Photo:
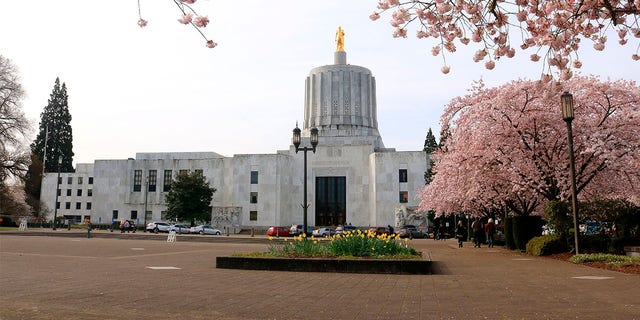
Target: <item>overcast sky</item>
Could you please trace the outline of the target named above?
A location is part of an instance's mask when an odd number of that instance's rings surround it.
[[[178,9],[171,0],[141,0],[143,17],[150,22],[146,28],[137,27],[138,13],[137,0],[84,1],[80,0],[31,0],[27,1],[5,1],[0,7],[0,53],[16,65],[27,96],[23,103],[24,111],[36,128],[57,77],[68,86],[75,163],[90,163],[98,159],[123,159],[135,156],[135,152],[170,152],[213,151],[223,155],[269,153],[288,148],[296,121],[302,123],[304,115],[304,85],[306,76],[312,68],[333,63],[334,37],[338,25],[345,30],[345,49],[348,63],[369,68],[376,79],[379,129],[386,147],[401,150],[421,150],[429,127],[438,135],[439,119],[444,106],[453,98],[465,94],[473,81],[482,78],[487,85],[496,86],[517,78],[539,79],[543,65],[529,61],[530,52],[517,51],[516,58],[501,60],[493,71],[485,71],[483,63],[472,63],[472,54],[478,47],[462,48],[446,57],[452,73],[441,74],[442,56],[434,57],[429,53],[435,41],[414,38],[415,30],[411,30],[407,39],[393,39],[388,15],[373,23],[368,17],[375,9],[377,0],[269,1],[235,1],[199,0],[194,6],[200,13],[208,15],[211,22],[204,32],[220,45],[214,49],[205,48],[204,40],[192,27],[178,24]],[[582,74],[596,74],[604,78],[640,81],[640,64],[629,59],[638,41],[630,41],[630,46],[620,47],[612,36],[605,52],[596,52],[585,40],[580,56],[583,63]]]

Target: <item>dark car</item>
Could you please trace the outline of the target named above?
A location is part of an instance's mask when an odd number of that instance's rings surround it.
[[[413,225],[405,225],[398,231],[398,235],[402,238],[423,238],[427,235],[424,232]]]
[[[389,228],[387,227],[371,227],[369,230],[369,232],[375,233],[377,235],[381,235],[386,234],[386,235],[390,234]]]

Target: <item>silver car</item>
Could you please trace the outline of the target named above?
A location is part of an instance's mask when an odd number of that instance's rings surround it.
[[[178,233],[178,234],[187,233],[187,234],[191,232],[191,228],[183,224],[175,224],[171,225],[169,230]]]
[[[203,234],[220,235],[222,234],[222,231],[213,227],[209,225],[198,225],[200,226],[192,227],[190,228],[190,232],[193,233]]]

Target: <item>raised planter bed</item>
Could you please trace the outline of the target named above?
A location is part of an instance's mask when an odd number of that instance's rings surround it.
[[[640,246],[625,246],[624,249],[626,255],[629,256],[640,256]]]
[[[428,260],[400,260],[378,259],[353,259],[309,258],[280,258],[246,257],[216,257],[216,268],[254,270],[285,271],[304,272],[323,272],[346,273],[398,274],[431,274],[432,268],[432,261]]]

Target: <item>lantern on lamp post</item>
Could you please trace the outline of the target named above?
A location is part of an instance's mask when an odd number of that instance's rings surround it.
[[[569,161],[571,185],[571,203],[573,215],[575,250],[575,254],[579,254],[579,242],[578,240],[579,228],[577,220],[578,215],[577,194],[575,167],[575,162],[573,144],[572,125],[572,121],[574,118],[574,110],[573,97],[570,93],[565,91],[561,96],[561,103],[563,119],[567,125],[569,156]]]
[[[307,147],[307,146],[300,148],[301,142],[301,131],[296,123],[296,126],[293,131],[292,143],[295,147],[295,152],[298,153],[298,151],[303,151],[304,155],[304,175],[303,180],[304,187],[303,194],[304,192],[302,208],[303,206],[303,233],[307,233],[308,228],[307,217],[307,213],[309,205],[307,201],[307,151],[311,151],[316,152],[316,148],[318,144],[318,129],[314,127],[310,131],[310,141],[311,147]]]

